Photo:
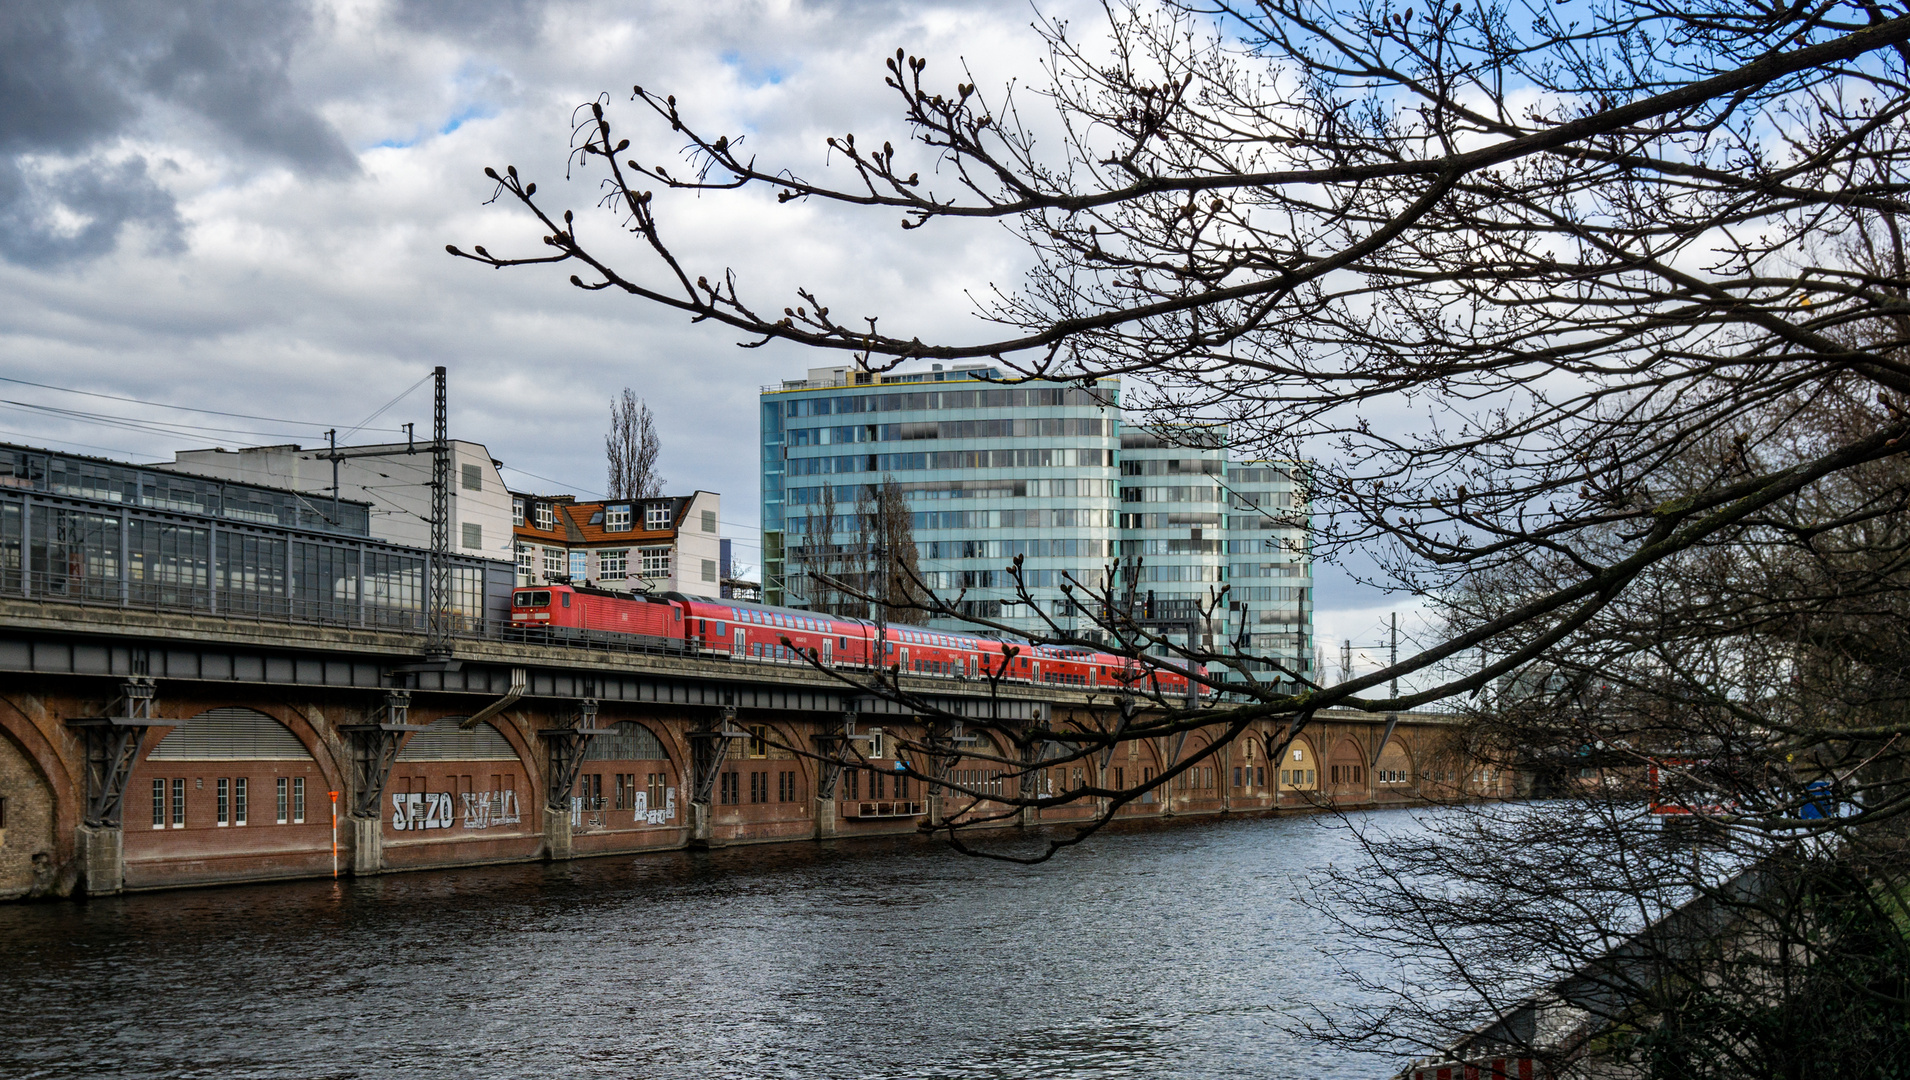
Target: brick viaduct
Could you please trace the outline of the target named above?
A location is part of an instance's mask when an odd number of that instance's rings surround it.
[[[894,738],[924,735],[924,721],[889,702],[797,665],[617,653],[483,640],[459,642],[453,664],[420,664],[418,635],[0,599],[0,900],[331,875],[377,873],[668,849],[915,832],[922,820],[970,806],[894,773]],[[1265,724],[1122,810],[1130,818],[1251,813],[1412,802],[1422,794],[1495,794],[1512,788],[1462,759],[1450,719],[1436,714],[1321,713],[1277,763],[1265,760]],[[1005,686],[992,699],[979,682],[923,677],[904,684],[953,714],[1064,725],[1074,719],[1106,721],[1116,708],[1108,697],[1049,687]],[[1040,770],[1034,782],[1056,791],[1091,780],[1111,787],[1144,783],[1210,746],[1215,732],[1198,731]],[[1084,820],[1097,807],[1075,804],[1005,817],[1003,827]],[[949,779],[985,790],[1002,766],[951,757]],[[1001,754],[975,726],[939,725],[953,750]],[[790,746],[855,760],[854,767],[830,767]]]

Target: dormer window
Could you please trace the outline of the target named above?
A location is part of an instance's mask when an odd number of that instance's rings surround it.
[[[550,530],[554,528],[555,522],[553,509],[549,503],[540,503],[535,504],[534,510],[536,527],[541,530]]]
[[[616,532],[629,531],[632,526],[632,509],[628,504],[622,505],[612,505],[607,508],[605,520],[605,530],[609,532]]]
[[[669,529],[672,519],[672,508],[670,503],[652,503],[645,506],[645,528],[652,531]]]
[[[512,503],[513,525],[522,526],[526,521],[525,510],[525,500],[521,498],[513,498]]]

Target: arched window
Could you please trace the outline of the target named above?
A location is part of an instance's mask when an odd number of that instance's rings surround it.
[[[174,728],[154,746],[146,759],[160,761],[275,760],[310,760],[311,756],[305,745],[282,724],[267,714],[246,707],[221,707],[199,715]]]
[[[584,761],[655,761],[668,760],[668,756],[656,736],[648,728],[633,722],[621,722],[612,727],[609,734],[598,735],[588,741]]]
[[[518,755],[494,726],[486,722],[467,730],[459,726],[465,717],[444,717],[429,724],[424,730],[413,733],[396,758],[400,762],[455,761],[517,761]]]

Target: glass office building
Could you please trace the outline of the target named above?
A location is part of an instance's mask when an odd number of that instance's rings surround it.
[[[1144,617],[1161,623],[1160,630],[1171,640],[1185,644],[1191,631],[1200,634],[1201,644],[1211,646],[1224,628],[1215,615],[1225,616],[1225,603],[1216,605],[1226,566],[1226,498],[1222,482],[1226,467],[1226,428],[1203,425],[1124,429],[1121,439],[1119,519],[1123,582],[1133,581],[1135,605]]]
[[[1221,426],[1122,427],[1117,378],[1087,386],[1039,381],[996,386],[997,370],[981,366],[941,368],[924,372],[873,374],[828,367],[762,391],[761,408],[765,601],[777,606],[828,608],[826,585],[810,573],[835,553],[870,543],[859,494],[891,478],[906,497],[924,582],[964,611],[1033,632],[1047,625],[1017,597],[1005,568],[1020,554],[1026,582],[1043,611],[1064,629],[1091,632],[1094,622],[1062,598],[1064,575],[1099,589],[1108,567],[1118,561],[1133,578],[1137,611],[1178,642],[1192,629],[1211,647],[1247,634],[1255,651],[1268,650],[1304,673],[1311,667],[1311,594],[1304,514],[1291,468],[1275,464],[1229,462],[1227,431]],[[1232,587],[1217,611],[1202,619],[1199,608],[1225,583]],[[938,629],[965,629],[958,620],[937,620]]]
[[[1228,639],[1248,638],[1247,652],[1271,658],[1309,678],[1317,678],[1312,659],[1313,627],[1313,596],[1305,476],[1294,464],[1274,462],[1228,462],[1225,473],[1227,493],[1226,574],[1228,585]],[[1249,668],[1260,681],[1284,681],[1264,663]],[[1229,678],[1242,679],[1240,673],[1229,672]]]
[[[872,374],[845,368],[813,369],[807,379],[765,389],[762,398],[762,481],[766,602],[798,607],[819,606],[808,564],[825,550],[856,546],[861,528],[856,508],[862,490],[892,478],[909,502],[919,566],[927,585],[968,613],[1034,631],[1044,624],[1020,602],[1005,568],[1021,555],[1024,581],[1039,603],[1066,628],[1074,619],[1060,589],[1065,574],[1095,587],[1117,552],[1119,380],[1103,380],[1090,387],[1042,380],[1002,386],[980,380],[999,378],[999,371],[979,365],[945,370],[938,364],[928,372]]]

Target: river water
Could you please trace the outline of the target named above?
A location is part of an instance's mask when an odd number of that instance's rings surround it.
[[[1038,868],[980,861],[916,839],[770,846],[399,875],[353,882],[299,882],[0,908],[0,1077],[422,1077],[897,1078],[1384,1078],[1396,1065],[1319,1047],[1289,1034],[1287,1017],[1342,1003],[1329,923],[1297,901],[1312,870],[1355,855],[1330,818],[1292,817],[1166,825],[1100,836]]]

